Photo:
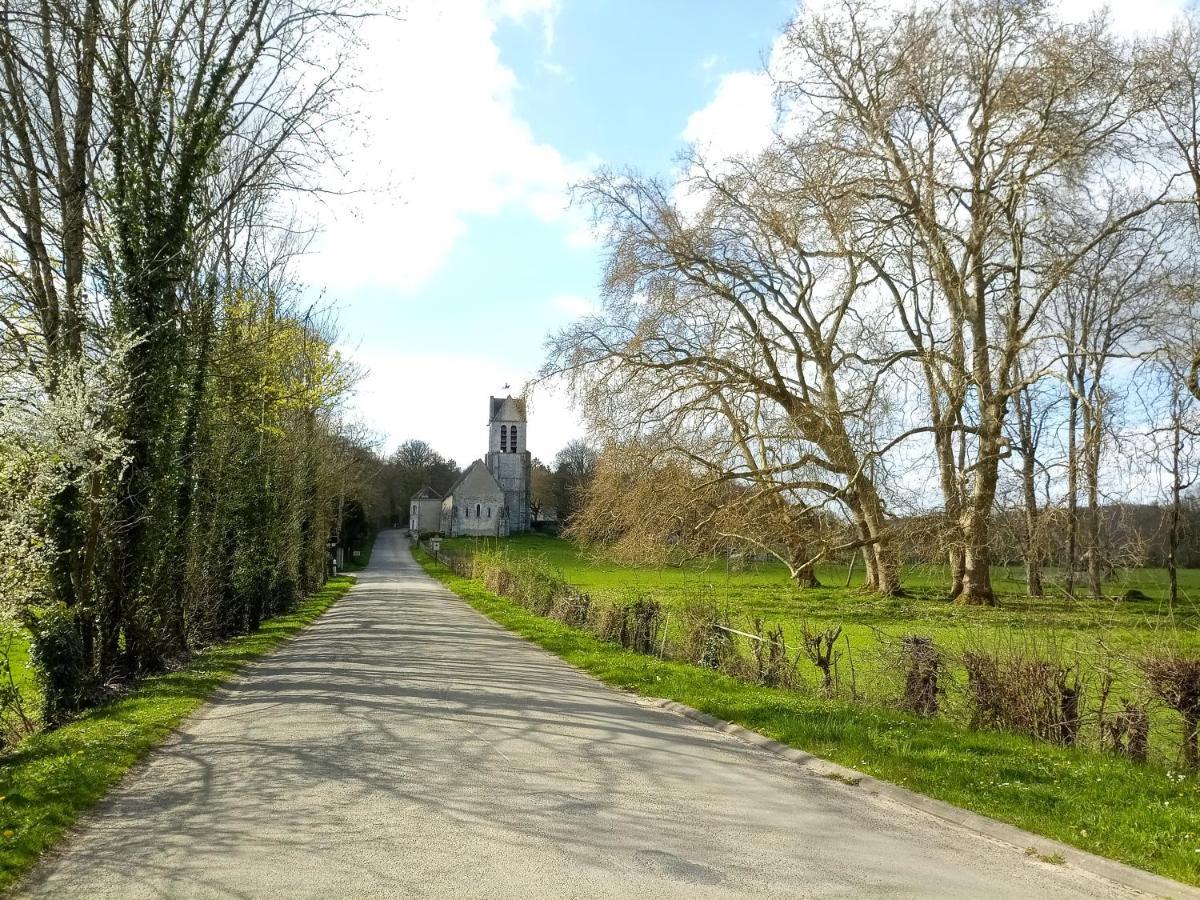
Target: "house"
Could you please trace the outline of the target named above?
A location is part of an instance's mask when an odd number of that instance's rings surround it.
[[[426,485],[410,498],[409,523],[409,531],[415,536],[438,532],[441,527],[441,519],[442,497]]]

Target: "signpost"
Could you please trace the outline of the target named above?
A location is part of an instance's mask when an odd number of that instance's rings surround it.
[[[439,555],[441,539],[435,536],[430,539],[430,547],[436,561],[440,562],[440,557]]]

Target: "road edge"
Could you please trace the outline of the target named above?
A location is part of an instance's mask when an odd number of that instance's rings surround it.
[[[882,797],[933,816],[989,839],[1001,842],[1019,850],[1034,849],[1039,856],[1059,855],[1071,867],[1127,888],[1156,897],[1200,899],[1200,889],[1036,834],[871,776],[792,747],[732,722],[715,717],[673,700],[645,697],[651,705],[683,716],[798,766],[816,776],[836,779],[872,795]]]

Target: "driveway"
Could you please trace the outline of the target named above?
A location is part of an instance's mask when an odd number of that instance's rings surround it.
[[[76,836],[23,887],[27,896],[64,898],[261,897],[742,897],[747,896],[1092,897],[1125,895],[1102,879],[1025,857],[1022,852],[843,784],[824,779],[692,721],[611,690],[483,618],[423,573],[397,532],[381,534],[370,567],[348,595],[300,637],[252,668],[151,757],[86,820]]]

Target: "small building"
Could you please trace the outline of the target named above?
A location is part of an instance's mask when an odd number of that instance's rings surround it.
[[[437,533],[441,528],[441,518],[442,498],[430,486],[426,485],[410,498],[409,525],[410,533],[417,536],[422,534]]]

